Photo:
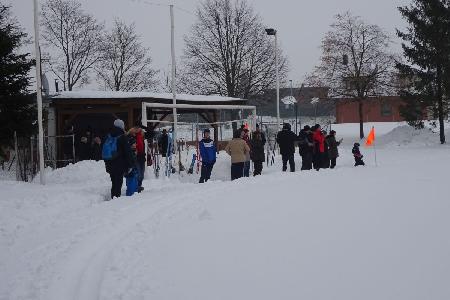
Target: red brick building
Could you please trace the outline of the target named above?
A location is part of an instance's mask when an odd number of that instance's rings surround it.
[[[399,122],[404,120],[400,114],[400,108],[403,104],[402,99],[398,96],[388,96],[384,97],[375,97],[364,100],[363,110],[364,122]],[[338,99],[336,102],[336,123],[359,123],[359,107],[357,101],[346,99]]]

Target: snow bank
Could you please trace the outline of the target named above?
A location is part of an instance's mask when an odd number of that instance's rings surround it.
[[[268,299],[367,300],[390,299],[403,300],[450,299],[450,239],[448,235],[450,208],[446,187],[450,165],[450,152],[435,142],[429,147],[399,147],[390,141],[413,141],[401,145],[417,145],[426,140],[426,130],[417,136],[401,127],[387,134],[385,146],[378,150],[378,168],[373,164],[373,152],[363,148],[367,167],[354,168],[350,150],[345,144],[341,149],[337,169],[306,172],[282,173],[279,156],[274,167],[264,167],[263,176],[229,182],[229,157],[222,152],[213,173],[213,180],[203,185],[194,184],[200,175],[154,179],[144,180],[145,191],[137,195],[104,202],[109,196],[109,180],[102,162],[87,161],[48,173],[47,186],[0,180],[0,299],[130,299]],[[341,127],[342,134],[351,137],[358,127]],[[296,154],[297,170],[301,161]]]
[[[388,133],[380,137],[378,144],[385,146],[415,146],[413,147],[422,146],[435,146],[439,144],[439,135],[434,132],[429,128],[421,129],[417,130],[410,126],[404,125],[395,128]]]
[[[97,161],[82,161],[75,164],[71,164],[63,168],[57,169],[56,170],[48,169],[46,171],[46,178],[48,184],[68,184],[66,185],[88,184],[92,185],[93,183],[98,184],[107,183],[109,177],[105,169],[105,165],[103,161],[95,162]],[[35,177],[34,181],[37,182],[39,181],[39,174]]]

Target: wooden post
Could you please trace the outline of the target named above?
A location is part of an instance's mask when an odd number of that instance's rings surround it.
[[[128,108],[128,119],[127,126],[128,124],[127,128],[128,127],[127,129],[131,129],[129,128],[133,127],[134,123],[134,113],[133,108]]]
[[[214,141],[216,148],[217,153],[219,153],[219,149],[218,138],[219,137],[218,132],[217,115],[217,111],[214,111],[213,114],[213,123],[214,133]]]
[[[14,135],[14,142],[15,150],[16,164],[15,168],[16,176],[16,181],[20,181],[20,177],[21,178],[19,171],[20,172],[19,154],[18,147],[17,133],[15,130]]]
[[[30,167],[30,176],[31,180],[33,179],[34,175],[34,149],[33,140],[34,136],[30,137]]]

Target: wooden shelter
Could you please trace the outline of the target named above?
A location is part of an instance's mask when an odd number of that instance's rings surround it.
[[[103,124],[106,119],[108,124],[104,129],[108,129],[111,125],[113,120],[118,118],[123,119],[127,127],[131,126],[142,118],[141,112],[143,102],[151,103],[172,104],[172,94],[143,92],[104,92],[82,91],[76,91],[74,92],[63,92],[50,98],[51,105],[55,110],[57,134],[62,134],[66,126],[70,124],[79,125],[75,127],[81,128],[89,126],[94,127],[101,128],[105,127]],[[244,105],[247,101],[242,99],[218,96],[211,96],[178,94],[177,97],[177,104],[208,105]],[[194,110],[180,109],[177,114],[185,114],[198,113],[206,122],[217,123],[217,110],[208,110],[198,109]],[[149,111],[148,119],[157,119],[162,120],[172,114],[171,109],[157,109]]]
[[[72,91],[70,92],[62,92],[48,98],[50,106],[54,113],[55,118],[54,125],[56,135],[64,135],[68,126],[74,126],[75,130],[75,135],[78,136],[88,130],[95,136],[104,137],[108,132],[112,126],[114,120],[119,118],[125,121],[127,129],[142,119],[142,103],[152,103],[169,104],[173,103],[172,94],[164,93],[141,92],[91,91]],[[197,95],[177,94],[177,104],[203,105],[207,106],[224,105],[245,105],[247,101],[244,99],[225,97],[213,95],[209,96]],[[178,114],[182,116],[188,114],[197,114],[201,117],[202,122],[211,123],[211,127],[218,128],[214,123],[219,122],[219,109],[178,109]],[[161,108],[154,109],[148,109],[146,118],[149,120],[164,120],[171,117],[173,109]],[[150,130],[154,130],[160,124],[156,123],[149,124]],[[215,140],[217,141],[217,130],[214,130],[215,134]]]

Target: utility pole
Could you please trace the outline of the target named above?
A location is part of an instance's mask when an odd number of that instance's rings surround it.
[[[267,35],[272,36],[274,36],[275,50],[274,48],[275,54],[276,80],[276,84],[277,104],[277,110],[276,108],[277,114],[277,131],[279,130],[280,122],[280,87],[279,72],[278,53],[277,48],[278,44],[277,39],[277,30],[276,30],[272,28],[269,28],[265,29]]]
[[[174,33],[175,29],[174,22],[174,5],[170,5],[171,28],[171,47],[172,69],[172,78],[171,87],[173,95],[173,104],[175,105],[177,104],[176,77],[176,70],[175,47],[174,40],[175,38]],[[173,110],[174,128],[172,137],[173,137],[174,152],[177,153],[177,134],[178,126],[177,128],[178,123],[177,116],[177,109],[174,105]]]
[[[293,95],[293,80],[290,80],[290,88],[291,100],[292,98],[295,114],[295,133],[298,134],[298,104],[296,99]]]
[[[37,0],[34,0],[34,23],[35,37],[36,75],[36,93],[37,97],[38,117],[38,136],[39,158],[40,182],[43,185],[45,185],[45,174],[44,155],[44,151],[43,146],[44,140],[42,114],[42,92],[41,69],[41,56],[39,44],[39,11],[38,4]]]
[[[279,130],[280,122],[280,89],[279,70],[279,66],[278,59],[279,61],[277,47],[278,46],[277,37],[277,33],[275,30],[275,56],[276,72],[276,76],[277,100],[277,130]]]

